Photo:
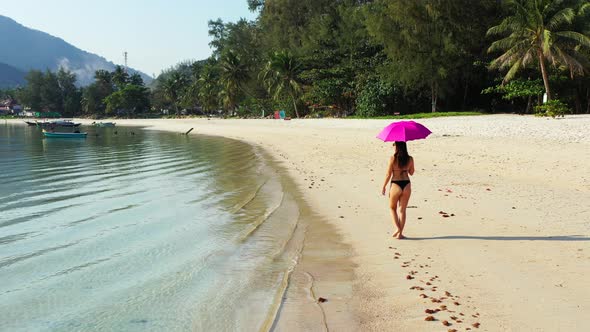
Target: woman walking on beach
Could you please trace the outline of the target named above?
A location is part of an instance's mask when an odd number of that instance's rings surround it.
[[[414,159],[408,154],[406,142],[396,141],[394,145],[396,149],[394,156],[390,157],[389,163],[385,180],[382,190],[382,194],[386,195],[387,185],[390,184],[389,201],[393,221],[398,230],[392,236],[398,239],[404,239],[403,232],[406,220],[406,211],[411,194],[411,187],[410,176],[414,174]],[[399,206],[399,215],[398,213]]]

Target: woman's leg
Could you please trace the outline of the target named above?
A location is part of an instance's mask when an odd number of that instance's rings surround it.
[[[399,199],[399,227],[400,231],[398,235],[398,239],[401,239],[406,238],[402,235],[405,226],[406,220],[406,211],[409,201],[411,194],[411,184],[408,184],[404,189]]]
[[[398,185],[392,184],[390,190],[390,195],[389,193],[390,201],[390,210],[394,224],[396,227],[396,231],[393,235],[393,237],[397,237],[399,233],[400,233],[402,228],[401,229],[400,221],[398,217],[397,208],[398,202],[402,193],[401,187],[400,189]]]

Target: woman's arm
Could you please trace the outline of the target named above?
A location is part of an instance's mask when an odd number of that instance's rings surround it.
[[[414,165],[414,160],[411,156],[410,162],[410,166],[408,171],[409,175],[413,175],[415,170]]]
[[[389,182],[392,175],[393,161],[393,157],[390,157],[389,164],[387,168],[387,171],[384,184],[383,185],[382,191],[382,195],[385,195],[386,191],[387,185]]]

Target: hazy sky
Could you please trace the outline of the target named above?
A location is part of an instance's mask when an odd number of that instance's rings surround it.
[[[242,17],[253,19],[256,15],[247,9],[247,0],[67,0],[0,0],[0,14],[11,18],[27,27],[43,31],[61,38],[79,48],[102,56],[115,63],[123,64],[123,51],[129,52],[129,66],[141,70],[150,75],[156,74],[180,61],[190,59],[204,59],[210,55],[207,20],[221,18],[225,21],[235,21]]]

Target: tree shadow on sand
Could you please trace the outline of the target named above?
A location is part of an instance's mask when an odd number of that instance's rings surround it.
[[[471,236],[451,235],[449,236],[421,237],[408,237],[407,240],[451,240],[455,239],[464,240],[479,240],[502,241],[563,241],[567,242],[572,241],[590,241],[590,237],[580,235],[558,236]]]

